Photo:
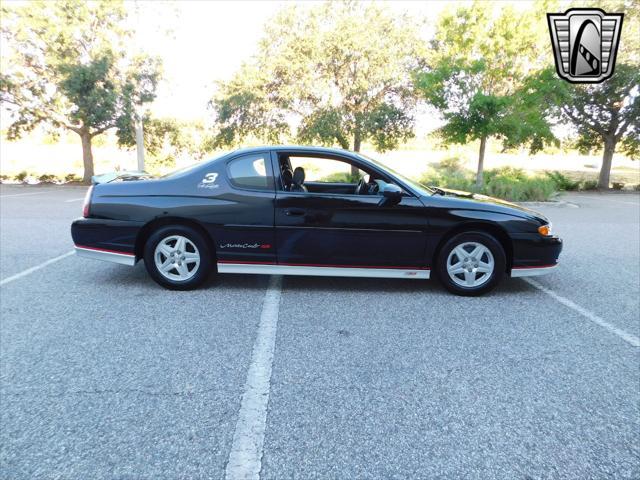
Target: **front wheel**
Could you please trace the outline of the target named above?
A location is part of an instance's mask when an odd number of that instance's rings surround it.
[[[159,229],[150,236],[146,243],[144,253],[145,267],[152,278],[163,287],[174,290],[190,290],[196,288],[206,280],[211,270],[211,255],[207,243],[200,233],[190,227],[182,226],[167,226]]]
[[[448,240],[439,253],[436,263],[437,274],[440,280],[449,291],[458,295],[469,296],[476,296],[481,295],[495,288],[504,275],[506,260],[504,250],[499,242],[492,236],[483,232],[469,232],[459,234]]]

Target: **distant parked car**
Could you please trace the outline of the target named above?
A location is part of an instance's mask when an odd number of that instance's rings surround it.
[[[165,288],[184,290],[197,287],[212,273],[274,274],[427,279],[433,274],[454,294],[478,295],[493,289],[505,275],[517,277],[546,274],[556,268],[563,241],[553,234],[545,216],[522,207],[482,195],[423,186],[358,153],[328,148],[278,146],[238,150],[158,179],[102,182],[88,189],[82,218],[73,222],[71,230],[78,255],[130,265],[142,259],[151,277]],[[360,172],[356,178],[349,176],[353,165]],[[327,177],[326,171],[345,173]]]

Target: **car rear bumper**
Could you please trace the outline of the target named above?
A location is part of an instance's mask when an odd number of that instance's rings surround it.
[[[107,261],[120,264],[131,266],[135,265],[136,261],[135,255],[131,254],[88,247],[79,245],[75,245],[75,251],[78,256],[80,256],[97,260]]]
[[[85,218],[81,218],[74,221],[71,226],[71,234],[74,242],[76,254],[83,257],[112,262],[125,265],[135,265],[136,261],[135,242],[142,225],[138,222]]]

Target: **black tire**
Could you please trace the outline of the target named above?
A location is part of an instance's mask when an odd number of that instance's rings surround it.
[[[471,231],[458,234],[449,239],[444,245],[439,253],[435,263],[437,277],[446,289],[457,295],[466,296],[478,296],[487,293],[496,287],[505,275],[506,262],[506,258],[504,250],[499,242],[491,235],[483,232],[475,231]],[[493,257],[494,265],[492,273],[485,279],[481,285],[468,287],[460,285],[453,280],[447,270],[447,262],[452,251],[457,247],[468,242],[473,242],[482,245],[488,249]],[[458,259],[457,254],[453,255],[452,259]],[[479,280],[481,278],[481,274],[475,274]],[[467,247],[468,250],[473,250],[473,247]],[[464,274],[460,274],[461,281]]]
[[[191,290],[196,288],[206,281],[212,270],[213,261],[211,251],[208,243],[199,231],[187,226],[177,225],[161,227],[151,234],[146,243],[144,249],[144,261],[146,269],[155,282],[164,287],[171,290]],[[185,280],[180,280],[167,278],[158,268],[154,259],[156,248],[160,242],[172,236],[180,236],[185,238],[191,242],[197,249],[199,256],[199,265],[193,266],[189,272],[192,276]],[[172,270],[177,274],[178,270]]]

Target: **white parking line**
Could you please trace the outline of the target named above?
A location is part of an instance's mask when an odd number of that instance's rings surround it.
[[[253,348],[251,362],[248,370],[246,382],[229,458],[226,467],[225,476],[226,480],[236,480],[259,479],[262,460],[267,411],[270,389],[270,383],[275,346],[279,308],[282,284],[282,276],[272,276],[264,299],[258,332]]]
[[[615,203],[626,204],[636,206],[640,206],[640,203],[636,202],[626,201],[621,200],[602,197],[596,197],[581,195],[581,196],[577,198],[585,198],[591,200],[601,200],[607,202],[611,202]]]
[[[0,195],[0,198],[14,197],[25,196],[34,195],[38,195],[47,193],[49,192],[28,192],[30,193],[11,194],[4,195]]]
[[[46,261],[40,264],[25,270],[19,273],[4,279],[0,281],[0,286],[4,285],[26,276],[47,266],[57,262],[65,258],[74,254],[74,251],[71,251],[64,254]]]
[[[637,337],[617,327],[606,321],[597,315],[589,311],[577,304],[545,287],[535,280],[528,278],[523,278],[524,281],[547,294],[564,305],[579,313],[594,323],[608,330],[630,344],[635,347],[640,347],[640,338]]]
[[[63,201],[66,203],[80,201],[84,200],[84,197],[79,197],[81,198],[70,199]]]

